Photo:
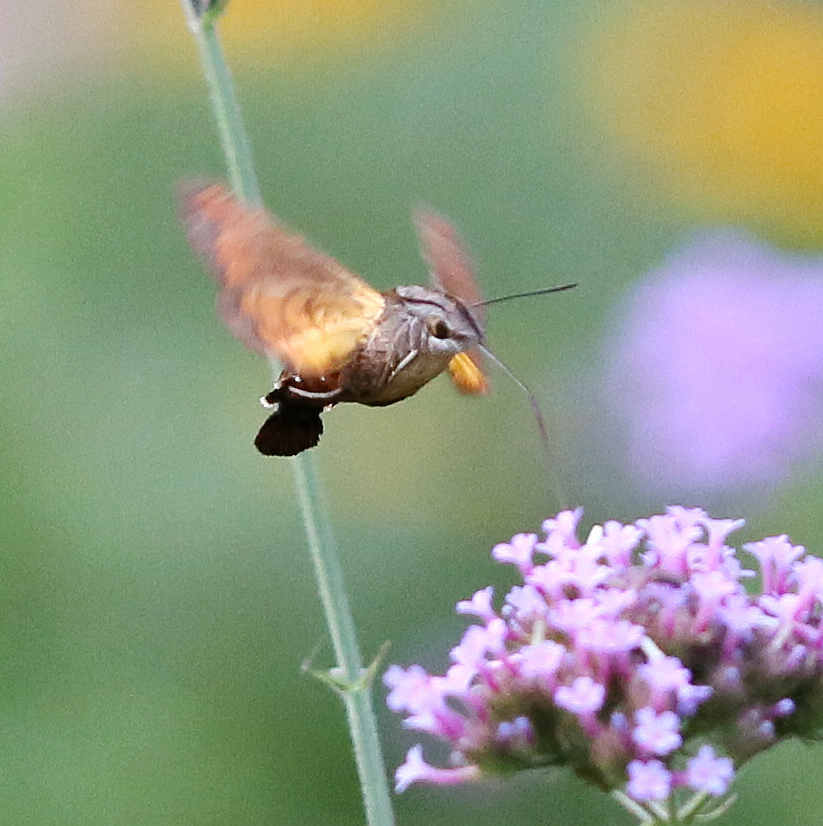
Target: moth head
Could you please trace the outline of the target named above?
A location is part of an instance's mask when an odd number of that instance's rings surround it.
[[[414,285],[396,288],[395,293],[401,301],[407,314],[420,323],[421,335],[421,345],[429,352],[447,356],[452,356],[475,347],[484,341],[484,332],[479,320],[464,303],[437,290]]]

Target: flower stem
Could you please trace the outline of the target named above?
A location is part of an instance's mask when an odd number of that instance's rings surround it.
[[[654,826],[655,821],[649,812],[623,792],[618,790],[614,790],[609,795],[623,806],[626,810],[636,817],[639,826]]]
[[[206,80],[210,100],[227,166],[230,181],[234,191],[252,206],[262,206],[262,199],[251,153],[250,145],[230,73],[215,26],[217,12],[197,11],[196,4],[204,0],[181,0],[189,27],[192,32],[198,49],[202,70]]]
[[[341,694],[344,701],[368,822],[372,826],[390,826],[394,819],[371,697],[371,682],[361,680],[363,672],[354,623],[345,589],[335,540],[328,515],[324,505],[321,486],[312,457],[305,453],[293,459],[292,464],[318,587],[341,676],[347,687]]]
[[[394,819],[372,702],[370,681],[361,679],[363,672],[362,661],[353,620],[344,584],[332,527],[324,502],[321,486],[314,461],[304,452],[291,461],[310,552],[318,587],[338,666],[336,670],[345,689],[340,692],[344,702],[369,826],[392,826]],[[233,189],[247,202],[256,206],[263,202],[239,105],[215,26],[215,19],[226,3],[210,3],[206,0],[181,0],[188,24],[196,42]]]

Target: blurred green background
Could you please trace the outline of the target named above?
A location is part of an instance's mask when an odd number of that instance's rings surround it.
[[[213,286],[190,254],[175,218],[173,183],[188,176],[225,175],[197,61],[177,0],[122,4],[0,3],[0,342],[2,477],[0,536],[0,822],[12,824],[356,824],[364,821],[340,704],[329,690],[300,671],[312,650],[316,666],[331,664],[287,460],[261,459],[250,443],[264,415],[256,399],[270,388],[268,367],[230,338],[213,312]],[[427,203],[454,219],[477,259],[481,284],[488,296],[579,280],[576,292],[492,308],[489,345],[537,394],[548,416],[568,503],[586,506],[586,522],[645,516],[668,503],[627,485],[612,461],[599,460],[590,423],[604,335],[621,294],[696,227],[720,222],[746,225],[776,243],[817,251],[823,239],[820,198],[823,15],[812,3],[670,3],[510,0],[367,0],[260,3],[232,0],[223,29],[267,202],[286,221],[381,289],[426,279],[409,216],[412,205]],[[319,459],[366,656],[391,639],[390,660],[440,669],[465,623],[452,614],[453,603],[491,582],[503,590],[512,580],[487,555],[491,546],[557,511],[526,400],[504,376],[493,374],[494,393],[485,400],[460,398],[442,378],[406,403],[385,410],[337,408],[328,416]],[[630,823],[608,799],[560,772],[467,789],[413,788],[395,801],[401,825]],[[819,823],[821,748],[788,744],[745,768],[729,823]],[[784,532],[815,550],[822,542],[821,473],[805,471],[771,491],[685,501],[749,521],[742,540]],[[696,110],[687,85],[730,76],[764,84],[741,95],[748,108]],[[376,703],[391,771],[416,739],[382,708],[382,688]],[[786,88],[806,90],[803,107],[772,91],[782,70]]]

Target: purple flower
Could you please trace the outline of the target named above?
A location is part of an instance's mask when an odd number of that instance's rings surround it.
[[[785,255],[740,233],[707,234],[671,256],[630,293],[613,339],[607,343],[609,370],[604,401],[616,416],[625,435],[625,463],[640,483],[686,494],[774,482],[810,453],[820,455],[823,445],[823,258]]]
[[[677,714],[672,711],[665,711],[658,713],[652,708],[642,708],[635,713],[635,726],[632,736],[635,744],[643,751],[649,754],[664,756],[678,748],[682,743],[682,738],[679,733],[680,719]]]
[[[601,708],[605,698],[606,690],[604,685],[595,682],[590,676],[576,677],[570,685],[559,686],[554,693],[554,702],[558,707],[569,711],[577,715],[587,717]]]
[[[493,558],[498,562],[515,564],[520,570],[522,574],[531,570],[533,554],[537,540],[536,534],[517,534],[507,543],[501,543],[495,546],[492,551]]]
[[[419,746],[411,750],[397,774],[398,790],[418,782],[446,784],[548,765],[565,765],[600,788],[620,793],[642,809],[667,801],[670,806],[704,806],[707,796],[725,796],[737,766],[786,736],[814,737],[823,729],[823,712],[815,699],[823,689],[823,563],[783,537],[771,537],[747,546],[761,568],[762,591],[749,594],[742,586],[750,573],[727,540],[742,520],[713,520],[701,509],[676,507],[628,526],[613,522],[593,527],[584,543],[575,534],[582,512],[569,510],[546,522],[544,540],[525,533],[495,548],[494,557],[517,567],[526,582],[511,589],[496,612],[490,587],[457,604],[459,613],[477,617],[450,652],[451,665],[444,676],[430,675],[419,666],[391,666],[384,675],[390,709],[405,715],[404,725],[448,743],[451,766],[440,769],[425,763]],[[547,557],[535,565],[535,554]]]
[[[684,668],[679,658],[662,656],[654,659],[637,667],[637,673],[646,683],[658,701],[665,704],[671,692],[679,690],[691,682],[691,674],[688,669]]]
[[[711,745],[704,745],[699,750],[696,756],[689,760],[687,766],[687,775],[688,785],[696,791],[701,791],[716,796],[724,795],[734,775],[733,762],[729,757],[717,757]]]
[[[477,591],[470,600],[464,600],[457,603],[456,610],[458,614],[472,614],[484,620],[488,620],[496,616],[492,606],[492,601],[494,590],[491,585],[485,588]]]
[[[410,710],[418,706],[427,696],[430,690],[431,678],[421,666],[413,665],[407,669],[392,664],[385,672],[383,678],[384,684],[391,689],[387,698],[387,706],[395,712]]]
[[[445,769],[434,767],[425,762],[422,755],[422,747],[418,745],[410,749],[406,756],[406,760],[397,770],[395,774],[395,788],[396,792],[402,792],[411,784],[417,782],[423,782],[442,785],[454,785],[476,779],[479,773],[478,769],[473,766]]]
[[[743,547],[756,557],[760,565],[763,582],[762,590],[765,595],[779,592],[784,589],[787,577],[794,563],[806,550],[801,546],[793,546],[785,535],[766,538],[757,542],[749,543]]]
[[[555,682],[555,677],[565,658],[567,651],[564,646],[556,642],[550,640],[522,646],[518,652],[519,657],[516,661],[520,675],[527,680],[541,681],[544,685],[553,686]]]
[[[630,762],[627,767],[629,778],[626,788],[627,794],[638,802],[659,801],[665,800],[670,795],[672,779],[670,772],[666,769],[663,763],[657,760],[653,760],[646,762],[636,760]]]

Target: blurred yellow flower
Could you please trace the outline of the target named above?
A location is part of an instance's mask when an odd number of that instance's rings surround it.
[[[638,0],[620,5],[587,43],[590,87],[596,108],[617,140],[670,193],[709,219],[746,223],[813,244],[823,243],[823,10],[811,4],[757,0],[675,0]]]

